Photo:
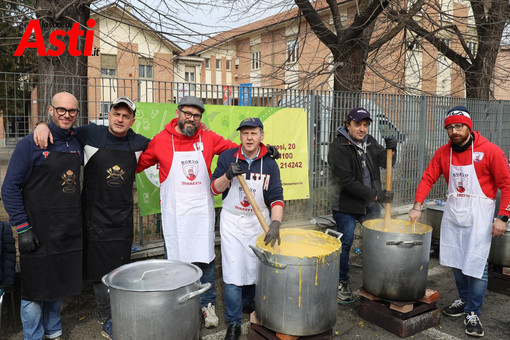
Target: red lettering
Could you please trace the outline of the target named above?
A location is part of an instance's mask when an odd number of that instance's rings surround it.
[[[55,30],[50,34],[49,39],[49,43],[55,47],[57,47],[57,50],[48,49],[47,54],[50,56],[59,56],[65,51],[66,47],[65,42],[61,40],[60,40],[56,37],[60,36],[64,37],[67,33],[66,31],[62,30]]]
[[[78,47],[78,38],[81,36],[85,36],[85,41],[83,51],[83,56],[91,56],[93,52],[94,30],[80,30],[80,23],[74,23],[70,31],[66,31],[58,29],[50,33],[48,40],[49,45],[56,48],[56,50],[50,48],[46,52],[44,39],[43,37],[39,20],[30,20],[20,41],[14,54],[14,56],[21,56],[27,48],[36,48],[39,56],[59,56],[63,54],[66,49],[66,43],[61,37],[69,36],[69,44],[68,51],[71,56],[78,56],[82,55],[82,51]],[[87,27],[92,28],[96,25],[96,21],[90,18],[87,22]],[[35,41],[30,41],[31,33],[34,32]]]
[[[87,30],[85,34],[85,43],[84,50],[83,54],[86,56],[91,56],[92,54],[93,47],[94,31],[92,30]],[[96,25],[96,21],[93,19],[89,19],[87,22],[87,26],[88,28],[92,28]]]
[[[44,44],[44,40],[41,29],[40,24],[38,20],[30,20],[18,46],[13,56],[21,56],[26,48],[37,48],[38,54],[40,56],[46,56],[46,52]],[[31,42],[29,41],[32,31],[34,31],[35,41]]]
[[[84,35],[84,31],[79,29],[79,23],[74,23],[72,28],[71,30],[67,32],[67,34],[70,38],[69,43],[69,54],[72,56],[81,56],[81,52],[78,48],[77,50],[78,44],[78,37]]]

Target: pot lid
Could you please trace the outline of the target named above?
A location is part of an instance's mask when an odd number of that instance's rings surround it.
[[[162,291],[175,290],[198,281],[202,275],[201,269],[195,265],[183,262],[171,260],[146,260],[127,264],[117,268],[102,278],[103,283],[109,287],[124,290],[145,292],[143,291]]]

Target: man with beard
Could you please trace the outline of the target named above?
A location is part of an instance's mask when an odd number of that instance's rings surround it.
[[[176,113],[176,118],[166,125],[164,130],[155,136],[139,160],[137,173],[159,162],[160,196],[163,229],[167,258],[197,264],[203,272],[201,283],[210,282],[213,288],[200,295],[202,310],[206,328],[218,326],[218,318],[215,311],[216,292],[214,288],[215,279],[214,228],[215,219],[213,198],[209,190],[211,173],[210,168],[213,157],[228,149],[238,147],[236,144],[211,131],[203,131],[200,121],[205,110],[202,100],[193,96],[185,96],[179,101]]]
[[[69,92],[60,92],[53,97],[48,109],[51,119],[49,127],[54,137],[54,144],[44,150],[35,145],[32,135],[28,135],[18,142],[10,160],[2,188],[2,195],[5,208],[10,218],[10,223],[16,228],[20,254],[21,276],[21,303],[20,312],[25,340],[60,339],[62,335],[62,329],[60,313],[63,297],[80,294],[82,281],[82,229],[80,195],[80,182],[81,146],[73,135],[72,127],[76,121],[79,112],[77,99]]]
[[[372,120],[368,111],[363,108],[356,108],[349,111],[343,126],[338,128],[336,137],[329,149],[328,158],[332,179],[332,197],[331,202],[332,214],[338,229],[343,235],[341,239],[342,243],[342,251],[340,257],[340,264],[338,294],[338,302],[341,304],[355,301],[349,286],[349,253],[354,240],[354,234],[357,221],[362,222],[369,219],[378,218],[380,214],[380,207],[377,203],[391,203],[393,199],[393,192],[388,192],[381,190],[380,168],[386,168],[386,150],[393,149],[393,164],[395,164],[397,140],[393,138],[385,138],[386,148],[382,147],[368,132]]]
[[[448,195],[441,224],[440,253],[440,264],[452,268],[460,299],[456,300],[448,307],[442,310],[447,316],[464,316],[465,333],[472,336],[483,337],[484,333],[479,317],[488,283],[488,268],[487,259],[489,254],[492,237],[499,237],[505,233],[510,212],[510,166],[504,152],[496,145],[490,142],[478,132],[471,129],[473,125],[468,109],[463,106],[456,106],[448,111],[444,126],[451,141],[437,150],[424,173],[416,191],[415,202],[409,213],[411,221],[416,222],[421,215],[422,204],[436,181],[443,174],[448,186]],[[494,219],[495,201],[498,188],[501,190],[501,203],[496,220]]]

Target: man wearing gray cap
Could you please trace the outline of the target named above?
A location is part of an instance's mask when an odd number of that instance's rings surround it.
[[[109,126],[88,124],[75,129],[75,136],[82,146],[84,154],[84,172],[82,196],[82,209],[84,232],[84,247],[83,268],[84,280],[92,281],[99,315],[99,320],[103,325],[102,335],[110,339],[113,333],[111,319],[110,301],[107,288],[101,281],[102,276],[124,264],[129,263],[133,238],[133,196],[132,192],[137,161],[140,155],[147,147],[150,140],[143,136],[135,133],[131,128],[135,120],[136,105],[129,97],[120,97],[112,102],[108,116]],[[44,132],[46,125],[40,124],[34,132],[34,137],[39,145],[45,145],[50,137],[50,143],[53,137]]]
[[[139,160],[137,173],[159,162],[160,195],[163,230],[167,255],[168,259],[177,260],[197,264],[203,271],[201,283],[210,282],[213,288],[200,295],[202,310],[206,328],[218,326],[218,318],[215,312],[216,291],[214,287],[215,279],[214,228],[215,219],[213,198],[210,192],[211,163],[214,156],[238,145],[211,131],[204,131],[200,123],[205,109],[202,100],[194,96],[185,96],[179,101],[175,119],[168,123],[163,130],[155,136]]]

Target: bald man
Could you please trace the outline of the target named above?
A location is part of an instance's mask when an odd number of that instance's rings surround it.
[[[71,93],[61,92],[54,96],[48,110],[51,118],[50,127],[55,143],[43,150],[34,144],[32,133],[19,141],[11,157],[2,188],[3,201],[11,223],[17,229],[21,269],[21,308],[20,312],[25,340],[40,339],[60,339],[62,335],[60,312],[63,297],[80,294],[82,278],[82,227],[80,189],[80,166],[82,162],[81,146],[73,135],[72,128],[79,114],[78,101]]]

